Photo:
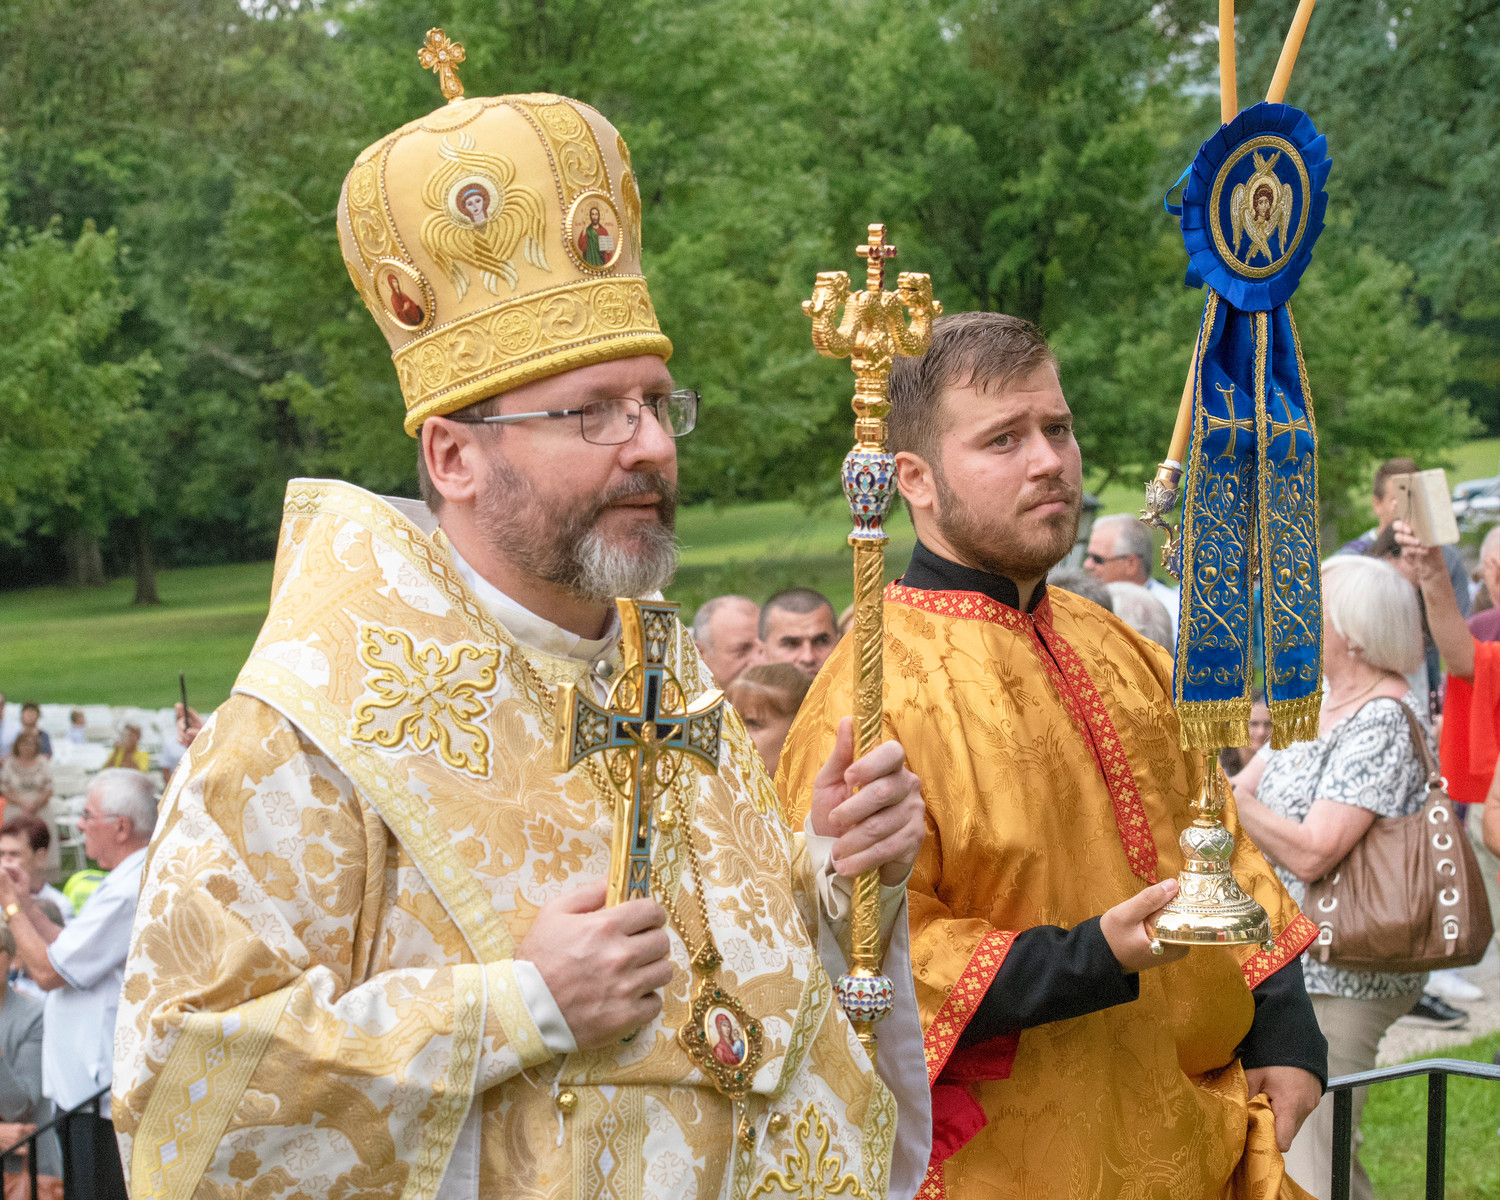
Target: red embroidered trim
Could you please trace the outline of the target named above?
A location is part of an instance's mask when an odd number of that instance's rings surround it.
[[[933,591],[909,588],[892,582],[886,589],[885,600],[939,615],[965,619],[978,619],[1001,625],[1012,630],[1023,630],[1029,622],[1026,615],[981,593],[962,591]],[[1038,610],[1048,602],[1044,599]]]
[[[918,1190],[915,1195],[914,1200],[946,1200],[946,1193],[943,1177],[943,1168],[941,1162],[930,1166]]]
[[[1116,729],[1094,683],[1077,652],[1055,632],[1050,596],[1044,596],[1030,617],[979,593],[956,591],[949,592],[914,589],[893,583],[886,590],[885,599],[936,614],[955,618],[985,620],[1028,635],[1039,660],[1079,734],[1092,750],[1094,761],[1111,794],[1119,836],[1132,872],[1148,884],[1156,883],[1157,850],[1134,775]]]
[[[929,1085],[936,1080],[956,1047],[960,1036],[971,1019],[1004,961],[1016,935],[1015,931],[992,930],[981,938],[963,972],[953,986],[924,1037],[924,1048],[929,1074]]]
[[[1305,951],[1317,938],[1318,932],[1316,925],[1300,911],[1275,940],[1275,949],[1271,951],[1260,950],[1242,964],[1242,970],[1248,986],[1253,989],[1275,972]]]
[[[1095,759],[1112,797],[1118,833],[1133,873],[1149,885],[1156,882],[1157,850],[1134,774],[1111,717],[1081,658],[1073,648],[1052,629],[1050,620],[1036,623],[1038,636],[1050,652],[1042,660],[1055,659],[1065,683],[1059,690],[1072,717],[1094,749]]]

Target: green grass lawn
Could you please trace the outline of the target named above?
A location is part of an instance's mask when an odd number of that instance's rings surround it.
[[[100,589],[43,588],[0,594],[0,688],[10,699],[44,702],[168,705],[177,697],[176,671],[186,670],[192,704],[205,710],[223,702],[264,618],[271,572],[269,563],[166,571],[158,577],[162,606],[137,610],[130,605],[133,583],[120,579]],[[825,592],[840,610],[852,600],[852,552],[843,541],[850,523],[844,502],[839,498],[809,509],[790,501],[685,508],[678,516],[683,562],[668,596],[681,602],[688,618],[707,597],[733,591],[760,600],[784,586],[810,586]],[[1494,474],[1500,454],[1500,438],[1470,443],[1452,455],[1450,482]],[[887,574],[894,579],[905,566],[915,539],[904,510],[891,519]],[[1101,513],[1133,512],[1140,508],[1143,480],[1121,480],[1101,491]]]
[[[1427,1079],[1415,1078],[1382,1084],[1371,1089],[1362,1124],[1364,1139],[1361,1156],[1380,1200],[1417,1200],[1425,1194],[1426,1113]],[[1500,1084],[1484,1080],[1450,1079],[1448,1086],[1448,1115],[1445,1176],[1448,1200],[1494,1200],[1500,1193]],[[1500,1046],[1500,1034],[1493,1034],[1442,1056],[1489,1063]]]
[[[760,601],[778,589],[794,586],[813,587],[827,595],[839,611],[852,601],[852,551],[845,541],[851,524],[846,503],[838,498],[810,510],[791,501],[720,507],[698,506],[679,513],[678,532],[682,547],[681,565],[668,597],[681,603],[688,617],[705,599],[728,592],[740,592]],[[904,508],[888,522],[887,579],[900,577],[916,539]]]
[[[130,704],[151,708],[166,706],[178,699],[177,671],[186,671],[190,704],[205,711],[224,701],[265,617],[271,578],[271,563],[163,571],[157,581],[163,604],[149,608],[133,608],[134,580],[118,580],[96,589],[41,588],[0,594],[0,690],[12,701]]]

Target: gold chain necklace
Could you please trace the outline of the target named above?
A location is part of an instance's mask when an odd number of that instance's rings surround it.
[[[1338,711],[1364,698],[1381,685],[1386,680],[1386,673],[1382,672],[1366,689],[1349,699],[1339,701],[1330,706],[1332,710]]]

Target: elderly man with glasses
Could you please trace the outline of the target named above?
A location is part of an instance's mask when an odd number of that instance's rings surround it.
[[[289,485],[268,620],[230,698],[197,735],[168,792],[169,821],[153,850],[119,1026],[120,1136],[133,1187],[180,1196],[269,1180],[273,1194],[751,1196],[800,1169],[867,1196],[912,1195],[927,1161],[926,1076],[905,948],[904,883],[926,831],[920,789],[894,742],[854,761],[847,729],[813,791],[808,828],[795,833],[743,723],[726,711],[719,732],[695,725],[702,765],[660,766],[660,793],[629,824],[616,826],[617,794],[631,801],[631,747],[579,762],[575,746],[598,730],[565,714],[607,704],[622,712],[713,712],[719,697],[684,628],[657,609],[641,638],[662,674],[628,663],[616,599],[657,600],[676,568],[677,439],[694,429],[700,400],[675,382],[639,264],[641,201],[623,138],[592,107],[544,94],[463,100],[454,102],[382,140],[357,159],[338,209],[346,266],[392,346],[419,459],[421,502],[382,497],[334,481],[296,480]],[[854,874],[878,868],[899,1011],[883,1025],[878,1076],[832,997]],[[642,896],[606,904],[617,828],[654,846]],[[467,186],[497,198],[481,231],[454,206]],[[429,324],[393,310],[380,281],[395,272]],[[586,258],[576,239],[593,212],[615,235]],[[661,744],[674,726],[621,720],[634,745]],[[424,54],[449,73],[462,54],[435,31]],[[734,1062],[714,1051],[729,1026]],[[819,1156],[797,1168],[800,1145]]]
[[[1092,527],[1084,566],[1099,581],[1106,584],[1118,582],[1134,583],[1144,588],[1165,607],[1174,632],[1178,617],[1180,600],[1178,587],[1161,582],[1152,575],[1154,541],[1150,528],[1135,518],[1121,513],[1098,518]]]
[[[15,937],[17,960],[46,994],[42,1058],[43,1092],[61,1111],[75,1108],[111,1083],[116,1017],[147,847],[156,822],[157,805],[151,777],[126,767],[101,770],[91,784],[78,822],[88,856],[109,874],[66,928],[53,923],[37,904],[26,867],[17,862],[0,863],[0,911]],[[83,1113],[71,1119],[65,1131],[67,1163],[76,1176],[94,1181],[96,1196],[123,1200],[127,1194],[110,1120],[110,1104],[106,1096],[98,1117]]]

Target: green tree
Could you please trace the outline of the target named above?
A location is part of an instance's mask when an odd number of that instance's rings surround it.
[[[1457,338],[1437,323],[1421,321],[1410,267],[1390,261],[1370,246],[1352,248],[1338,236],[1347,233],[1347,221],[1327,232],[1316,260],[1292,302],[1312,390],[1319,443],[1320,492],[1325,519],[1349,537],[1369,526],[1368,505],[1354,498],[1366,495],[1374,463],[1397,454],[1431,462],[1447,449],[1474,435],[1477,429],[1464,401],[1449,394],[1459,348]]]
[[[1334,165],[1329,187],[1357,213],[1353,236],[1414,269],[1410,286],[1423,301],[1423,316],[1434,315],[1462,338],[1453,391],[1466,399],[1492,432],[1500,432],[1500,238],[1500,104],[1500,6],[1489,0],[1430,0],[1416,5],[1380,0],[1322,0],[1309,27],[1287,99],[1308,111],[1328,138]],[[1241,6],[1240,35],[1244,100],[1264,94],[1292,6],[1256,0]]]
[[[124,353],[149,354],[160,368],[141,392],[150,435],[140,446],[145,468],[137,508],[105,541],[111,566],[134,560],[143,598],[149,597],[152,544],[164,541],[171,557],[201,560],[270,552],[284,479],[299,468],[308,436],[288,404],[263,390],[299,362],[252,320],[239,319],[222,304],[218,280],[257,264],[236,259],[221,238],[227,214],[242,194],[288,192],[278,158],[301,138],[314,104],[279,92],[284,75],[298,75],[300,61],[325,52],[330,39],[305,20],[258,21],[232,0],[188,6],[163,0],[121,6],[90,0],[38,0],[36,4],[0,6],[0,97],[12,148],[11,217],[18,227],[39,229],[56,220],[62,237],[75,237],[88,221],[119,231],[121,284],[133,301],[114,336]]]
[[[136,517],[146,496],[143,446],[148,434],[141,403],[143,384],[155,368],[149,355],[138,353],[122,360],[109,353],[129,301],[120,288],[115,237],[86,225],[76,240],[63,239],[55,225],[30,235],[6,228],[0,219],[0,460],[0,538],[13,542],[32,529],[61,536],[69,548],[73,579],[81,583],[103,582],[97,544],[113,516]]]
[[[132,504],[79,499],[142,567],[155,547],[172,562],[269,554],[286,477],[299,472],[333,473],[382,491],[414,488],[415,445],[400,430],[401,401],[386,344],[347,281],[337,246],[335,211],[342,176],[363,146],[442,102],[414,55],[428,26],[442,24],[469,48],[463,76],[471,94],[557,90],[599,106],[629,140],[643,192],[645,265],[679,379],[705,391],[704,421],[682,448],[684,498],[725,500],[831,492],[850,434],[848,367],[815,356],[799,308],[818,269],[859,269],[852,252],[871,220],[884,220],[902,252],[894,267],[929,271],[949,311],[1004,309],[1042,322],[1057,347],[1093,480],[1147,473],[1166,445],[1203,296],[1182,287],[1183,248],[1159,198],[1218,120],[1204,94],[1215,64],[1198,35],[1206,5],[1122,0],[442,0],[419,10],[392,0],[331,0],[311,6],[147,0],[123,6],[100,0],[0,1],[0,100],[13,150],[12,224],[76,244],[91,221],[118,232],[118,288],[129,300],[100,355],[118,363],[149,355],[160,369],[139,384],[141,481]],[[1298,302],[1317,401],[1331,397],[1325,444],[1352,479],[1370,458],[1462,436],[1462,421],[1419,433],[1371,411],[1341,426],[1337,411],[1415,395],[1439,404],[1461,363],[1423,339],[1428,308],[1454,326],[1481,313],[1487,275],[1469,275],[1450,301],[1433,280],[1463,256],[1423,259],[1408,248],[1443,242],[1444,209],[1403,243],[1397,156],[1421,135],[1393,96],[1372,96],[1368,126],[1334,87],[1308,106],[1334,139],[1336,208],[1351,218],[1329,230]],[[1324,0],[1293,89],[1327,78],[1369,90],[1354,68],[1388,40],[1368,4]],[[1263,85],[1291,5],[1244,4],[1244,93]],[[1467,80],[1492,17],[1473,15],[1475,31],[1441,68],[1415,48],[1431,21],[1402,17],[1396,46],[1410,65]],[[1460,106],[1476,92],[1438,86],[1452,151],[1480,153]],[[1364,367],[1363,340],[1401,349],[1381,373]],[[1370,170],[1343,148],[1357,136],[1387,164]],[[1482,259],[1483,204],[1464,253]],[[26,531],[54,527],[17,508]],[[1383,310],[1369,293],[1396,287]]]

